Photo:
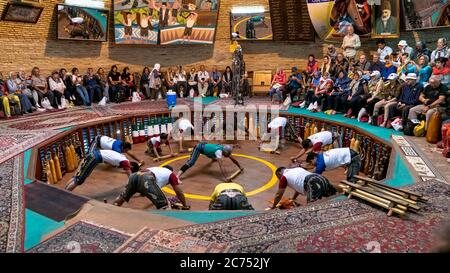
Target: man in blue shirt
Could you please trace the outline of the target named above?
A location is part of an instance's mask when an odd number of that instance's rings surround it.
[[[310,152],[307,156],[306,161],[311,167],[315,167],[314,173],[318,174],[322,174],[324,171],[328,171],[339,167],[346,166],[346,176],[348,181],[354,182],[355,179],[354,176],[359,174],[361,166],[361,159],[359,154],[355,151],[349,148],[336,148],[330,150],[323,153],[318,154],[314,152]]]
[[[294,98],[299,96],[301,92],[302,86],[302,77],[301,73],[298,72],[298,68],[294,66],[291,70],[292,72],[288,79],[288,82],[286,86],[286,94],[290,93],[291,100],[294,101]]]
[[[417,75],[414,73],[409,73],[405,78],[405,83],[404,83],[400,94],[398,98],[397,110],[401,111],[402,115],[402,121],[406,121],[408,117],[410,109],[418,104],[419,104],[419,97],[421,93],[423,93],[424,88],[422,83],[417,82]]]
[[[128,142],[115,139],[111,138],[107,136],[99,135],[97,135],[92,142],[90,148],[89,147],[89,152],[91,152],[95,149],[104,150],[112,150],[118,153],[122,154],[124,153],[140,163],[141,165],[144,164],[144,161],[139,159],[135,155],[130,152],[132,148],[132,144]]]

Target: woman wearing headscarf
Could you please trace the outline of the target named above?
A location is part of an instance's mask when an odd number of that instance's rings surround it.
[[[149,81],[149,85],[151,92],[151,100],[153,101],[157,100],[158,96],[158,93],[161,89],[162,85],[160,69],[161,68],[160,64],[155,64],[154,67],[150,73]],[[162,94],[163,98],[165,94]]]
[[[308,62],[307,64],[306,71],[310,77],[311,76],[318,70],[318,63],[313,54],[310,54],[308,58]]]
[[[329,77],[329,73],[328,72],[324,72],[322,77],[320,80],[319,85],[316,89],[314,95],[312,99],[312,103],[316,103],[317,107],[316,110],[318,111],[325,110],[324,107],[324,103],[327,99],[328,95],[332,92],[334,84],[332,79]]]

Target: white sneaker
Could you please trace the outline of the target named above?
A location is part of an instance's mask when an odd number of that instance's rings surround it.
[[[37,111],[42,112],[42,111],[46,111],[46,109],[39,107],[38,106]]]
[[[63,109],[63,107],[59,105],[58,104],[58,108],[59,110]]]

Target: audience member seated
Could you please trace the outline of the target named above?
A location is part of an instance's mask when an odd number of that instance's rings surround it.
[[[308,85],[307,90],[305,102],[306,100],[306,102],[305,106],[308,107],[312,102],[315,91],[319,86],[320,85],[321,75],[320,71],[316,71],[313,75],[311,79],[308,81]]]
[[[285,88],[286,92],[285,91],[286,97],[288,93],[290,97],[292,102],[300,100],[300,98],[302,91],[302,86],[303,82],[302,80],[302,76],[299,72],[297,67],[292,67],[291,71],[291,75],[288,77],[288,81]]]
[[[32,106],[32,104],[27,96],[24,94],[22,89],[19,89],[19,87],[16,82],[17,76],[17,72],[10,72],[9,76],[9,80],[7,82],[7,90],[10,95],[14,95],[18,97],[20,102],[22,113],[32,113],[36,108]]]
[[[383,90],[384,86],[384,83],[381,77],[381,76],[380,72],[375,70],[370,75],[371,78],[368,84],[368,93],[366,96],[366,102],[364,106],[364,107],[371,118],[374,114],[374,110],[375,104],[381,101],[381,94]]]
[[[335,73],[335,65],[330,59],[328,56],[324,56],[323,61],[323,63],[320,69],[321,74],[324,74],[326,72],[330,74],[328,75],[334,75]]]
[[[43,108],[42,106],[42,102],[43,98],[48,98],[50,104],[54,105],[54,95],[52,91],[48,90],[48,86],[47,81],[43,76],[42,78],[40,74],[40,70],[37,66],[32,69],[32,88],[37,91],[38,97],[37,107],[39,108]],[[53,107],[49,106],[48,108],[49,110]]]
[[[417,119],[419,114],[425,114],[426,118],[426,123],[425,130],[429,129],[428,128],[428,123],[432,115],[437,111],[444,112],[447,106],[446,103],[447,93],[448,89],[447,86],[443,85],[438,77],[434,76],[430,78],[429,83],[423,90],[419,98],[420,104],[410,109],[408,117],[410,119]]]
[[[327,100],[328,95],[332,92],[334,84],[332,79],[329,77],[329,73],[325,72],[322,76],[320,80],[319,85],[316,89],[314,93],[314,95],[312,99],[312,103],[314,104],[313,111],[319,111],[325,110],[326,106],[324,105]]]
[[[89,94],[90,100],[93,103],[98,103],[103,97],[103,91],[101,87],[101,84],[100,79],[97,74],[94,74],[94,72],[93,68],[88,68],[87,73],[84,77],[84,84]]]
[[[435,60],[435,65],[433,69],[432,75],[437,76],[440,80],[442,84],[446,86],[450,86],[450,69],[447,65],[449,59],[444,57],[439,58]]]
[[[183,66],[179,65],[175,74],[175,78],[174,81],[176,84],[176,91],[179,97],[186,97],[189,95],[188,92],[188,88],[186,71],[183,68]]]
[[[96,76],[99,82],[100,86],[100,87],[103,91],[103,97],[106,97],[109,101],[109,89],[108,78],[103,68],[99,68],[97,71],[97,72]]]
[[[65,94],[64,94],[66,99],[68,100],[71,105],[75,105],[77,103],[76,92],[77,94],[76,87],[72,80],[72,74],[67,71],[66,69],[62,68],[61,68],[59,72],[60,77],[63,81],[66,87]]]
[[[110,92],[109,96],[112,102],[121,102],[117,100],[120,96],[120,93],[123,92],[123,88],[121,82],[122,82],[121,75],[118,71],[118,67],[115,65],[113,65],[108,75],[108,82],[110,86]]]
[[[283,96],[282,93],[284,89],[286,82],[286,75],[283,69],[281,67],[277,69],[277,73],[275,74],[271,84],[271,89],[269,93],[269,95],[272,101],[273,101],[273,96],[276,92],[279,101],[281,104]]]
[[[416,71],[418,71],[418,76],[419,82],[424,83],[428,82],[429,79],[432,73],[432,69],[430,65],[429,67],[429,57],[426,55],[422,55],[418,57],[418,61],[417,65],[414,61],[411,61],[411,64],[416,66]]]
[[[83,78],[80,74],[78,68],[74,67],[72,70],[72,81],[76,89],[77,94],[78,94],[82,101],[83,105],[88,106],[90,105],[90,98],[88,93],[86,89],[83,85]]]
[[[371,64],[367,59],[366,55],[365,54],[361,54],[363,55],[360,55],[359,59],[356,63],[356,68],[361,71],[365,74],[367,74],[371,65]]]
[[[386,56],[390,56],[393,52],[392,48],[391,48],[388,46],[386,46],[386,43],[384,39],[378,39],[376,43],[378,48],[377,52],[380,56],[380,61],[383,62],[384,62]]]
[[[349,97],[342,97],[341,100],[345,100],[342,104],[344,105],[344,109],[346,112],[345,117],[355,118],[358,113],[362,107],[364,100],[365,89],[364,85],[366,84],[364,80],[362,80],[362,71],[356,71],[353,76],[353,79],[349,86]]]
[[[23,92],[29,99],[33,106],[34,107],[38,110],[43,110],[37,108],[36,105],[38,101],[38,96],[37,91],[33,90],[31,90],[32,88],[32,82],[31,75],[26,75],[24,70],[20,70],[17,76],[16,83],[19,89],[23,91]]]
[[[232,90],[232,83],[233,73],[230,66],[227,66],[223,75],[222,80],[222,89],[224,92],[226,94],[230,95]]]
[[[123,70],[121,75],[122,85],[124,88],[126,100],[131,100],[132,93],[136,91],[136,88],[133,75],[130,72],[130,71],[129,67],[125,67]]]
[[[373,112],[372,121],[377,120],[380,113],[380,109],[384,107],[384,113],[382,123],[378,125],[381,127],[386,127],[388,121],[391,117],[392,110],[396,107],[397,103],[397,99],[400,95],[402,89],[402,85],[398,79],[398,74],[392,72],[387,78],[387,80],[379,95],[380,101],[375,104]]]
[[[312,54],[310,54],[308,58],[308,62],[307,64],[306,71],[309,77],[311,77],[318,69],[318,63],[314,55]]]
[[[327,55],[332,63],[335,63],[337,58],[337,54],[338,54],[336,49],[334,45],[332,44],[330,44],[329,46],[328,44]]]
[[[384,65],[381,71],[381,76],[385,81],[388,77],[388,76],[392,74],[393,73],[397,73],[397,67],[395,66],[394,65],[392,61],[392,56],[388,55],[387,55],[384,60]]]
[[[427,47],[425,42],[423,41],[417,41],[415,49],[411,56],[411,60],[417,61],[416,60],[422,55],[424,55],[428,57],[429,59],[431,56],[431,52]]]
[[[444,58],[450,59],[450,47],[448,47],[446,38],[439,38],[437,42],[437,48],[432,52],[430,61],[430,65],[433,67],[435,64],[436,60],[443,57]]]
[[[173,68],[171,67],[169,67],[166,73],[165,80],[165,86],[167,90],[176,91],[175,76],[175,72]]]
[[[396,108],[398,110],[401,112],[403,122],[406,122],[409,114],[410,109],[417,105],[419,102],[419,97],[423,90],[423,84],[417,81],[417,75],[413,73],[407,75],[405,79],[405,83],[403,84]]]
[[[217,97],[221,92],[222,85],[221,82],[222,76],[220,72],[218,70],[217,66],[215,66],[214,65],[213,70],[210,74],[210,81],[209,92],[211,96],[213,96]]]
[[[335,72],[335,74],[331,76],[334,78],[337,78],[339,73],[342,71],[348,72],[349,68],[349,62],[344,56],[342,53],[339,53],[337,56]]]
[[[368,71],[371,73],[374,71],[379,71],[381,73],[385,65],[384,63],[380,61],[380,54],[378,53],[374,53],[372,61],[370,66],[369,67]]]
[[[413,73],[417,74],[418,72],[415,63],[413,64],[410,59],[408,53],[403,53],[401,56],[400,63],[399,68],[398,66],[397,72],[399,75],[403,75],[405,76],[409,74]]]
[[[150,68],[148,67],[144,67],[141,77],[141,83],[140,81],[141,89],[143,92],[146,99],[150,99],[151,95],[150,87],[149,83],[150,79]]]
[[[3,79],[3,75],[0,71],[0,96],[2,104],[3,111],[6,117],[8,118],[12,116],[14,114],[18,115],[21,114],[20,106],[20,102],[19,98],[15,95],[11,94],[8,93],[6,83]],[[11,112],[11,108],[15,106],[16,104],[18,107],[18,112],[17,114],[14,108]]]
[[[187,92],[190,97],[193,97],[197,96],[198,92],[198,76],[195,67],[192,67],[189,74],[188,81],[188,88]],[[230,87],[230,91],[231,93],[231,89]],[[230,86],[231,88],[231,83]]]
[[[347,72],[345,71],[341,71],[338,77],[335,82],[333,90],[328,97],[328,107],[336,112],[344,112],[343,108],[342,101],[347,99],[346,98],[347,97],[348,97],[349,85],[352,80],[347,76]],[[343,97],[345,97],[345,98],[344,100]]]
[[[398,51],[397,51],[399,56],[404,55],[402,54],[407,53],[409,57],[410,56],[413,54],[413,48],[409,46],[405,40],[400,40],[398,44]]]
[[[49,87],[50,89],[53,93],[55,97],[55,102],[53,106],[54,108],[63,109],[63,105],[62,101],[66,88],[66,87],[62,79],[61,79],[58,71],[54,71],[50,77],[49,78]]]
[[[209,73],[206,70],[204,65],[202,65],[201,64],[200,69],[197,73],[198,83],[198,91],[200,96],[202,97],[206,97],[208,91],[210,79]]]

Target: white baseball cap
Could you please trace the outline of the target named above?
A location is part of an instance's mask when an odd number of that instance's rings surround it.
[[[412,79],[413,80],[417,80],[417,76],[416,73],[409,73],[405,78],[405,80]]]
[[[394,73],[392,73],[386,78],[389,80],[394,80],[398,79],[398,74]]]
[[[401,40],[398,44],[400,46],[407,46],[408,45],[406,41],[405,40]]]
[[[374,70],[370,75],[372,77],[376,76],[380,76],[381,74],[378,70]]]

